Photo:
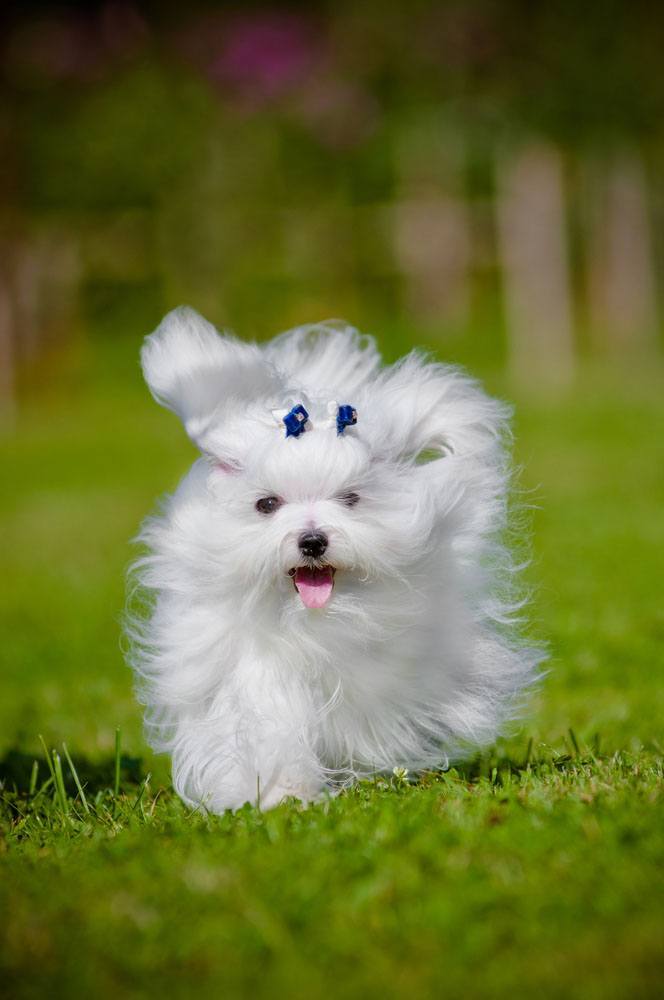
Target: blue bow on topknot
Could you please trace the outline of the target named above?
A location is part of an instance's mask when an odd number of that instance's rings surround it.
[[[286,437],[298,437],[305,429],[306,422],[310,416],[302,404],[297,404],[282,418],[286,429]]]
[[[286,428],[286,437],[298,437],[306,430],[312,429],[312,425],[309,420],[309,415],[302,403],[297,403],[288,412],[273,409],[272,413],[277,421],[281,420]],[[316,427],[336,427],[338,436],[342,434],[346,427],[357,424],[357,410],[351,405],[338,406],[335,402],[329,402],[328,407],[328,418],[320,423],[316,422]]]
[[[349,405],[343,405],[338,407],[337,415],[336,419],[337,433],[342,434],[347,426],[351,426],[357,424],[357,412],[353,406]]]

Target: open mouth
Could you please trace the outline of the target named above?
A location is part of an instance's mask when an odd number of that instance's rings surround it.
[[[291,569],[289,574],[298,593],[305,607],[315,609],[324,607],[328,602],[331,596],[334,584],[334,576],[336,571],[334,567],[328,565],[321,568],[302,566]]]

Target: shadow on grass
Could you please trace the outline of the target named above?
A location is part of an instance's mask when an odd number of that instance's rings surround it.
[[[456,773],[461,779],[469,783],[475,782],[485,778],[490,778],[494,770],[504,773],[508,771],[514,775],[524,772],[530,768],[535,769],[545,761],[545,757],[539,758],[532,755],[532,749],[530,745],[523,758],[519,759],[504,753],[488,752],[481,753],[453,765],[450,769]],[[569,754],[564,754],[560,759],[564,763],[572,759]],[[550,763],[550,758],[546,757],[546,762]]]
[[[482,753],[456,764],[448,771],[431,771],[411,776],[410,784],[425,784],[432,776],[450,773],[470,784],[509,773],[516,777],[530,769],[536,771],[544,767],[566,770],[570,765],[597,758],[592,752],[582,753],[575,738],[569,752],[544,751],[535,756],[531,740],[521,758],[494,750]],[[10,749],[0,761],[0,790],[13,792],[21,796],[29,795],[49,777],[49,766],[43,755],[29,754],[17,749]],[[93,796],[102,791],[114,789],[116,780],[116,758],[112,755],[100,761],[78,754],[72,758],[75,769],[86,794]],[[141,785],[147,774],[142,758],[120,754],[119,785],[125,789]],[[66,761],[62,759],[62,776],[67,794],[75,798],[77,794],[75,779]],[[35,761],[38,769],[35,774]]]
[[[0,761],[0,788],[20,794],[28,794],[32,782],[39,786],[49,776],[49,767],[43,756],[31,754],[15,749],[10,749]],[[114,756],[96,761],[78,754],[72,757],[78,776],[85,791],[93,796],[98,792],[114,788],[116,760]],[[140,785],[146,775],[141,758],[135,758],[122,754],[120,758],[120,782],[123,787]],[[65,760],[63,762],[63,776],[65,788],[68,794],[75,798],[77,792],[75,780]],[[35,782],[34,768],[35,760],[38,765],[37,777]]]

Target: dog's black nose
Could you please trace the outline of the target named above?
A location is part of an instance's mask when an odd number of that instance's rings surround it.
[[[320,558],[324,553],[328,545],[328,537],[322,532],[317,531],[303,533],[299,538],[298,542],[300,550],[305,557],[316,559]]]

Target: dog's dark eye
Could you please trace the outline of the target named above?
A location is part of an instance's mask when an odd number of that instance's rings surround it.
[[[257,511],[263,514],[272,514],[282,506],[283,502],[281,499],[275,496],[270,496],[260,499],[256,502],[255,507]]]
[[[349,507],[353,507],[359,502],[360,498],[358,494],[354,492],[349,492],[340,496],[338,499],[345,505]]]

